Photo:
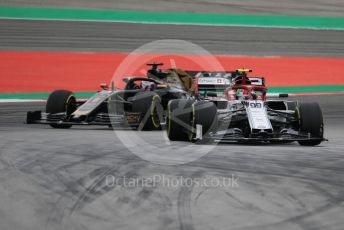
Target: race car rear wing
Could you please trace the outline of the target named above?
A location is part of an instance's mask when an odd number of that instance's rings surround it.
[[[197,86],[198,93],[205,95],[210,94],[208,93],[214,94],[221,95],[227,87],[229,87],[235,84],[235,81],[239,74],[237,71],[186,71],[189,75],[193,77]],[[265,86],[265,79],[262,77],[249,77],[251,84]]]
[[[266,86],[265,85],[265,78],[263,77],[249,77],[249,81],[250,80],[252,85]]]

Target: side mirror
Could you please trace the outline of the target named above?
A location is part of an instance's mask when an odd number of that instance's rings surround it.
[[[285,98],[289,97],[289,94],[287,93],[280,93],[279,96],[281,98]]]
[[[105,83],[101,83],[100,86],[103,90],[107,90],[108,89],[108,85]]]
[[[169,87],[165,84],[158,84],[157,87],[158,89],[162,89],[167,88]]]

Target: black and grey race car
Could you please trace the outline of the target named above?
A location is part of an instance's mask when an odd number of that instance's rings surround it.
[[[250,78],[246,74],[252,70],[242,69],[235,71],[237,73],[228,76],[221,80],[216,79],[212,81],[204,79],[199,79],[198,82],[216,82],[227,81],[228,85],[219,87],[210,83],[205,87],[202,88],[202,92],[196,92],[196,98],[180,99],[171,100],[168,104],[167,113],[166,129],[169,139],[175,141],[207,142],[211,141],[226,142],[268,142],[272,143],[277,142],[291,142],[296,141],[301,145],[315,146],[326,140],[324,137],[324,126],[322,112],[320,106],[316,103],[305,103],[294,101],[290,101],[279,99],[267,99],[267,91],[264,78],[254,77]],[[224,89],[221,94],[218,94],[219,89]],[[286,97],[287,95],[281,93],[280,97]]]
[[[98,92],[92,97],[87,100],[77,100],[73,92],[66,90],[56,90],[49,95],[46,105],[46,111],[32,111],[27,113],[26,124],[47,124],[55,128],[69,128],[74,125],[105,125],[111,127],[123,127],[138,128],[141,130],[149,130],[161,128],[161,124],[165,121],[167,105],[170,100],[175,99],[184,99],[191,98],[193,93],[193,78],[184,71],[180,69],[171,69],[161,70],[157,68],[163,63],[150,63],[151,69],[147,71],[147,77],[129,77],[124,79],[126,83],[125,89],[121,90],[117,90],[113,85],[109,88],[106,84],[101,84],[102,90]]]

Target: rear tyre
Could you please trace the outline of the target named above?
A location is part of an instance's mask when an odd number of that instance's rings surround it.
[[[148,91],[150,92],[140,92],[135,95],[133,99],[132,110],[134,112],[136,112],[141,113],[139,129],[144,131],[155,130],[161,129],[160,120],[162,117],[162,111],[160,111],[159,107],[162,108],[161,105],[161,99],[159,95],[153,92]]]
[[[320,138],[320,140],[310,140],[298,141],[300,145],[305,146],[312,146],[319,145],[322,141],[323,136],[324,132],[323,118],[321,109],[318,103],[299,103],[298,107],[296,107],[296,115],[298,116],[299,124],[299,130],[305,133],[310,133],[311,137],[316,138]]]
[[[67,118],[77,109],[76,100],[76,98],[73,92],[66,90],[56,90],[51,93],[48,98],[46,106],[46,112],[50,114],[61,113],[66,113]],[[56,128],[64,128],[66,129],[71,127],[73,125],[59,124],[50,124],[51,127]]]
[[[185,99],[175,99],[177,100],[173,100],[169,101],[167,108],[167,117],[166,121],[167,129],[167,133],[169,140],[174,141],[189,141],[189,134],[191,131],[191,127],[192,105],[194,101],[193,100]]]
[[[191,120],[192,132],[190,132],[189,136],[189,140],[196,143],[200,144],[204,144],[212,142],[212,139],[208,138],[211,132],[216,132],[218,125],[217,107],[216,106],[213,102],[205,101],[197,101],[193,103],[192,108],[192,116]],[[197,140],[196,137],[196,125],[201,125],[202,127],[202,140]]]

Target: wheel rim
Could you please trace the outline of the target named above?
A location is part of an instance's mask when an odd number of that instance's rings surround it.
[[[191,125],[191,129],[188,135],[189,136],[189,140],[192,141],[195,136],[196,131],[195,122],[196,113],[195,109],[195,105],[194,104],[196,103],[193,103],[192,106],[192,116]]]
[[[68,116],[69,116],[75,111],[77,107],[76,103],[76,99],[74,95],[70,95],[67,100],[65,111],[66,110],[67,117]]]
[[[155,128],[159,128],[160,126],[160,120],[157,108],[157,103],[161,102],[160,101],[160,97],[158,95],[154,95],[156,96],[153,96],[152,100],[151,111],[151,119],[153,124]]]

